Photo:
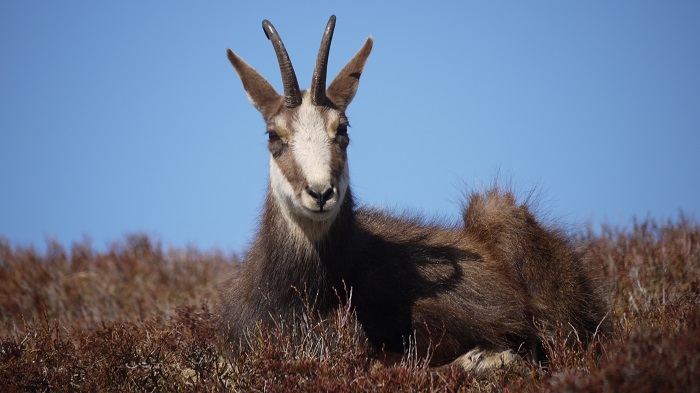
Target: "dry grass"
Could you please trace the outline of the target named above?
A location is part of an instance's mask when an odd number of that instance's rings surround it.
[[[0,385],[2,391],[177,391],[440,391],[546,391],[675,392],[700,391],[700,228],[694,220],[682,217],[672,222],[659,223],[649,220],[634,224],[629,231],[604,227],[600,235],[582,234],[582,239],[591,242],[591,258],[607,275],[613,288],[612,309],[610,316],[615,326],[615,337],[602,338],[589,345],[565,346],[571,337],[557,337],[546,345],[551,361],[546,369],[537,368],[524,361],[479,379],[453,368],[437,374],[426,368],[424,359],[408,356],[401,364],[385,367],[369,349],[350,310],[340,309],[334,317],[322,322],[311,313],[299,317],[298,324],[253,329],[243,354],[229,356],[228,348],[217,339],[216,318],[211,311],[215,304],[217,281],[239,261],[233,256],[191,250],[167,250],[145,236],[131,236],[102,253],[85,244],[73,245],[69,251],[52,243],[42,255],[31,249],[14,248],[6,241],[0,239]]]

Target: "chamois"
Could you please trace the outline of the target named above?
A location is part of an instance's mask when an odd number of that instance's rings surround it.
[[[251,327],[280,320],[290,321],[306,310],[300,291],[305,291],[313,297],[316,310],[324,316],[349,300],[370,343],[379,350],[403,354],[408,342],[413,343],[419,354],[430,354],[432,367],[454,362],[475,373],[512,361],[518,353],[542,361],[542,326],[573,329],[581,340],[608,330],[606,296],[586,262],[584,249],[576,248],[564,232],[540,224],[526,204],[519,204],[511,191],[494,188],[471,195],[463,211],[463,224],[452,227],[370,208],[356,208],[350,188],[347,149],[349,143],[347,109],[355,94],[374,41],[371,36],[326,88],[327,62],[336,19],[331,16],[322,38],[309,91],[300,90],[292,64],[280,36],[270,22],[263,20],[263,30],[276,51],[285,93],[280,96],[264,77],[228,48],[227,56],[242,82],[249,99],[265,119],[269,141],[270,169],[268,192],[255,239],[222,294],[221,311],[225,338],[237,343]],[[353,297],[341,296],[348,287]]]

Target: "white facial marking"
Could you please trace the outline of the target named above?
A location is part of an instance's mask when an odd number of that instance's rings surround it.
[[[286,141],[288,138],[288,131],[286,122],[284,117],[279,115],[274,118],[273,118],[271,122],[273,123],[276,131],[278,135]]]
[[[304,232],[310,232],[303,229],[299,219],[295,214],[293,214],[295,204],[295,194],[292,186],[282,172],[274,158],[270,157],[270,185],[272,194],[278,202],[281,212],[291,229],[290,233],[296,237],[303,238],[309,237]]]
[[[299,206],[292,186],[278,165],[274,158],[270,157],[270,187],[274,197],[277,201],[281,212],[286,222],[290,229],[290,235],[305,241],[316,241],[322,239],[329,229],[337,213],[337,208],[331,211],[327,211],[322,214],[306,212],[307,210]],[[347,177],[343,175],[343,180]]]
[[[330,139],[321,113],[311,102],[307,92],[293,122],[294,135],[291,146],[294,156],[308,183],[311,188],[325,189],[330,186],[331,175],[330,164],[331,154]]]
[[[270,185],[272,194],[278,203],[292,233],[303,236],[313,241],[319,240],[326,234],[338,213],[349,184],[349,176],[347,160],[344,164],[340,177],[333,182],[331,164],[334,146],[335,130],[339,121],[338,114],[333,111],[322,111],[311,103],[309,93],[305,93],[301,104],[297,109],[293,118],[285,119],[283,118],[272,120],[279,132],[284,128],[286,136],[280,135],[288,145],[289,153],[294,160],[307,189],[299,190],[297,183],[292,184],[285,174],[284,170],[273,156],[270,160]],[[308,188],[317,193],[332,189],[332,195],[319,206],[319,202],[307,192]],[[285,131],[288,124],[290,134]]]
[[[289,207],[294,204],[295,193],[293,188],[273,157],[270,157],[270,186],[274,197],[279,202],[283,212],[287,218],[290,218],[289,211]]]

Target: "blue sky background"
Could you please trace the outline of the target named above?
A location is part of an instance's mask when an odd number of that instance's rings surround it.
[[[497,177],[510,181],[523,195],[536,188],[542,210],[561,222],[574,225],[630,225],[633,217],[676,218],[680,210],[697,216],[700,205],[700,1],[669,1],[401,2],[399,6],[377,1],[273,2],[68,1],[56,2],[2,1],[0,9],[0,234],[16,245],[43,247],[51,237],[65,244],[91,239],[94,247],[102,248],[130,233],[143,232],[156,236],[166,245],[241,252],[252,237],[267,184],[268,157],[264,125],[258,112],[251,106],[224,52],[229,46],[282,90],[275,54],[261,29],[262,18],[272,21],[284,40],[303,88],[308,88],[323,28],[332,13],[338,17],[329,68],[329,82],[371,33],[376,41],[356,97],[348,112],[352,126],[350,154],[352,187],[361,203],[415,211],[456,220],[464,190],[481,188]]]

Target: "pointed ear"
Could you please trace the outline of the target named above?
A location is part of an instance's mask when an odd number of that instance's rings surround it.
[[[250,101],[261,113],[266,120],[276,113],[284,101],[284,97],[278,94],[265,78],[232,51],[228,48],[227,52],[228,58],[239,76]]]
[[[348,106],[354,97],[359,84],[359,80],[364,68],[367,59],[372,49],[374,39],[370,36],[362,47],[335,78],[328,88],[326,95],[334,104],[344,111]]]

